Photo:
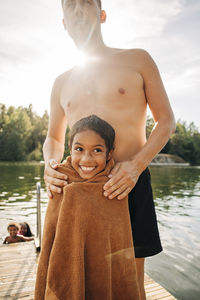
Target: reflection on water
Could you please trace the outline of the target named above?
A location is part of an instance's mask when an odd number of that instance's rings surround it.
[[[200,290],[199,286],[200,278],[200,264],[199,266],[200,253],[200,168],[190,167],[166,167],[151,167],[152,182],[159,226],[161,238],[164,250],[162,253],[154,257],[146,259],[146,272],[154,279],[159,282],[175,296],[180,300],[200,300]],[[6,228],[9,221],[16,221],[20,222],[24,221],[29,223],[33,232],[36,233],[36,182],[40,180],[43,188],[43,166],[17,165],[0,165],[1,172],[0,187],[0,238],[3,238],[7,233]],[[44,215],[47,203],[47,198],[44,188],[41,192],[42,200],[42,220],[44,220]]]
[[[200,168],[188,167],[167,167],[151,167],[152,183],[161,238],[164,250],[161,254],[146,260],[146,272],[153,278],[165,287],[180,300],[200,300],[200,289],[199,285],[200,279],[200,266],[199,262],[200,256]]]

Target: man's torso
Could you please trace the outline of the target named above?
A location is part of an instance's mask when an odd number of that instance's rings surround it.
[[[79,119],[93,114],[97,115],[111,124],[114,128],[116,132],[116,145],[114,155],[116,161],[128,160],[134,156],[143,146],[146,141],[145,124],[146,126],[146,111],[147,103],[144,90],[144,84],[142,76],[140,72],[140,62],[138,59],[137,50],[116,51],[116,49],[114,54],[109,56],[105,60],[99,59],[91,61],[84,66],[76,67],[63,75],[63,81],[60,98],[60,103],[65,113],[69,127],[70,127]]]

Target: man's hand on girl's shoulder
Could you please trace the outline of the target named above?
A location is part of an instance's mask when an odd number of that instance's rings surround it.
[[[116,197],[119,201],[120,200],[124,199],[128,195],[135,185],[140,175],[136,168],[134,166],[130,161],[123,161],[125,162],[116,163],[115,167],[112,170],[110,176],[109,174],[110,179],[104,186],[104,196],[109,197],[107,198],[112,199]]]
[[[46,162],[44,172],[44,179],[47,189],[47,193],[49,198],[53,198],[52,192],[61,193],[62,191],[62,187],[66,185],[67,185],[67,179],[68,179],[67,175],[64,174],[60,172],[56,171],[56,169],[58,166],[58,162],[54,159],[50,159]]]

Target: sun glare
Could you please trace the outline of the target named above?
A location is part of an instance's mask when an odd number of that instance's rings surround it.
[[[87,56],[80,51],[77,51],[77,52],[73,54],[73,58],[74,64],[80,66],[84,66],[87,60]]]

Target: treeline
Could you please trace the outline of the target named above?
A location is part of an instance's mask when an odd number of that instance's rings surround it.
[[[198,129],[193,122],[188,125],[185,121],[178,120],[177,124],[176,125],[176,131],[169,140],[165,147],[162,149],[161,153],[172,154],[178,155],[186,161],[193,165],[200,165],[200,133]],[[149,136],[154,125],[154,122],[152,118],[148,118],[147,121],[147,137]]]
[[[41,117],[34,112],[31,104],[28,108],[10,106],[7,109],[4,104],[0,104],[0,161],[29,161],[36,160],[38,161],[43,160],[42,147],[47,134],[48,122],[49,117],[47,111]],[[193,122],[188,125],[184,122],[179,120],[177,123],[176,131],[167,144],[161,152],[169,154],[175,154],[181,157],[186,161],[194,165],[196,164],[200,164],[200,132]],[[147,137],[149,136],[154,125],[154,122],[152,118],[147,118]],[[66,134],[66,147],[65,156],[69,153],[69,149],[67,147],[68,134]]]
[[[39,161],[43,159],[42,152],[42,146],[44,142],[47,132],[48,124],[48,114],[46,110],[42,117],[38,116],[33,110],[31,105],[27,108],[19,107],[15,107],[11,106],[7,108],[4,104],[0,104],[0,161],[28,161],[35,160]]]

